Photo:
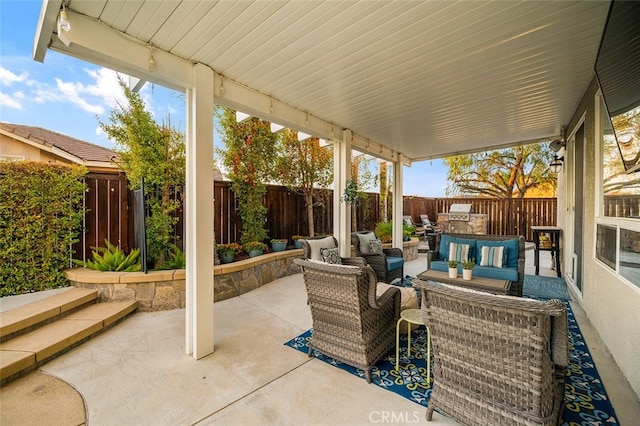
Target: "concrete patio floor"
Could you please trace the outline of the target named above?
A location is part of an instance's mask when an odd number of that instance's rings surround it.
[[[312,327],[301,274],[280,279],[244,295],[215,304],[215,353],[196,362],[184,353],[185,310],[178,310],[136,314],[114,328],[46,364],[36,371],[3,387],[0,396],[2,426],[17,424],[110,425],[307,425],[426,424],[424,408],[399,396],[285,346],[285,342]],[[640,416],[640,404],[579,307],[574,303],[573,308],[621,424],[633,424]],[[413,276],[425,269],[425,255],[421,254],[418,259],[406,264],[404,273]],[[541,252],[541,275],[555,276],[547,252]],[[458,424],[436,413],[431,424]],[[527,274],[533,274],[533,250],[527,250]],[[8,301],[3,301],[2,310],[8,309]]]

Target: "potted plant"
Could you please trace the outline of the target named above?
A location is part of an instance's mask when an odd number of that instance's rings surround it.
[[[403,241],[409,241],[411,237],[415,232],[415,227],[410,225],[404,224],[403,225]]]
[[[248,253],[249,257],[255,257],[263,254],[266,249],[266,245],[264,243],[255,241],[251,241],[243,245],[244,250]]]
[[[448,270],[449,278],[457,278],[457,272],[458,262],[455,260],[449,260],[448,263]]]
[[[306,239],[309,237],[298,235],[294,235],[293,234],[292,239],[294,242],[295,248],[299,249],[303,248],[303,243],[297,240]]]
[[[475,260],[473,259],[469,259],[462,262],[463,270],[463,279],[466,280],[471,280],[472,278],[472,271],[475,265]]]
[[[243,248],[237,243],[229,243],[227,244],[220,244],[216,245],[216,251],[222,263],[229,263],[234,261],[235,257]]]
[[[356,204],[358,197],[358,192],[359,190],[357,181],[353,180],[347,180],[345,188],[342,196],[339,201],[352,205]]]
[[[288,241],[287,239],[271,239],[271,244],[272,250],[273,252],[277,252],[286,250],[287,245]]]

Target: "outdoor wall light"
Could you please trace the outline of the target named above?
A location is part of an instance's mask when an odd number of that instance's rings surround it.
[[[564,157],[560,157],[559,159],[557,155],[553,157],[555,158],[554,159],[550,164],[550,169],[552,173],[558,173],[562,170],[564,159]]]
[[[60,33],[64,31],[68,32],[71,28],[70,23],[68,18],[68,14],[66,10],[66,7],[63,3],[62,8],[62,9],[59,14],[58,25],[58,33]]]

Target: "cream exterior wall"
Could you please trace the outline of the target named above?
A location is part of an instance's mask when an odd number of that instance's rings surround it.
[[[9,137],[3,134],[0,134],[0,155],[24,156],[26,160],[44,162],[58,162],[68,164],[70,164],[70,162],[60,158],[40,149]]]
[[[581,295],[574,286],[571,293],[586,313],[589,319],[636,394],[640,396],[640,318],[640,289],[628,283],[595,258],[596,221],[597,217],[597,198],[600,194],[597,169],[599,165],[596,146],[600,139],[596,132],[595,102],[598,86],[594,78],[584,96],[567,128],[569,134],[577,129],[583,117],[585,134],[584,164],[583,223],[583,286]],[[570,228],[570,196],[563,197],[558,196],[558,225],[563,229]],[[567,194],[568,183],[567,176],[573,172],[573,164],[566,162],[562,172],[559,176],[558,194]],[[567,268],[571,266],[571,253],[567,250],[563,250],[563,274],[566,274]],[[567,248],[567,236],[563,236],[562,245]]]

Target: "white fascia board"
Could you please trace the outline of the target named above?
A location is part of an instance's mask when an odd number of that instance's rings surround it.
[[[447,154],[430,155],[411,159],[413,161],[428,161],[436,159],[441,159],[452,156],[471,154],[481,152],[497,150],[532,144],[537,143],[547,143],[558,136],[545,136],[545,137],[527,140],[516,141],[493,146],[488,146],[464,150],[455,150],[445,153]]]
[[[151,46],[141,41],[136,41],[129,36],[86,16],[68,10],[69,20],[71,29],[63,33],[64,43],[54,34],[52,38],[51,49],[90,62],[177,90],[182,91],[192,85],[192,75],[193,63],[157,48],[151,50]],[[156,71],[149,71],[149,59],[153,53]]]
[[[321,138],[335,140],[342,135],[342,127],[336,125],[304,112],[274,98],[219,75],[215,74],[216,79],[214,96],[217,104],[228,107],[259,118],[268,121]]]
[[[43,62],[55,28],[59,12],[62,4],[62,0],[42,0],[42,5],[34,39],[33,52],[33,59],[39,62]]]
[[[83,163],[85,167],[92,168],[99,168],[114,169],[119,170],[118,166],[111,162],[105,161],[84,161]]]

